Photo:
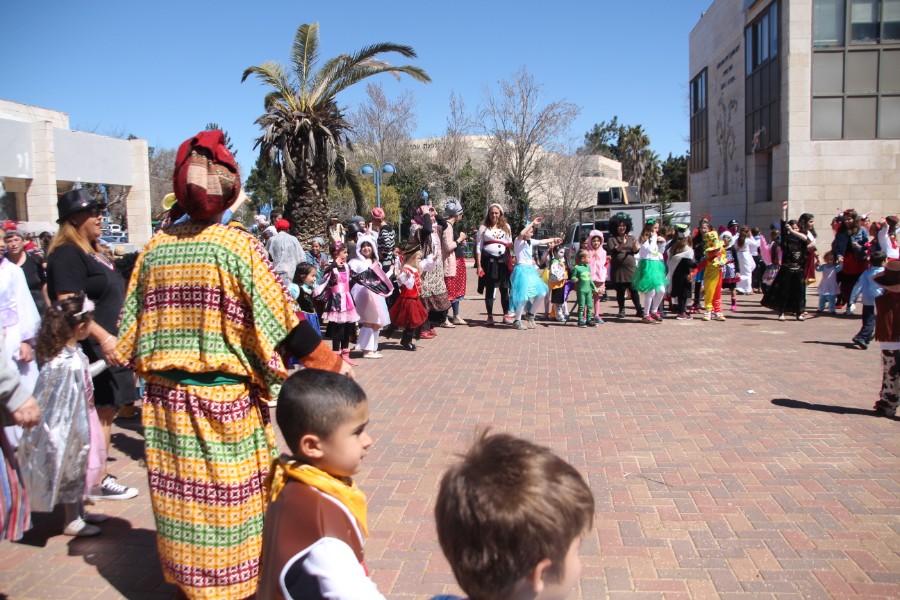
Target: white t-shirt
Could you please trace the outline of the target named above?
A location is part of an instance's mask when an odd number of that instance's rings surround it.
[[[522,240],[517,237],[514,243],[514,250],[516,258],[516,265],[533,265],[533,249],[530,240]]]

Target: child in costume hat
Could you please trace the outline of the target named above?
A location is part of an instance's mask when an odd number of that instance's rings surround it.
[[[716,320],[724,321],[725,317],[722,313],[721,304],[722,282],[722,267],[726,264],[727,260],[723,246],[718,234],[714,231],[710,231],[705,234],[705,246],[704,257],[691,272],[692,277],[703,270],[704,291],[703,320],[710,321],[714,313]]]
[[[401,249],[402,267],[397,277],[400,288],[399,296],[390,309],[390,317],[393,325],[404,330],[400,346],[406,350],[415,351],[416,347],[412,341],[414,337],[419,337],[422,324],[428,319],[428,313],[420,298],[421,282],[420,266],[422,256],[420,246],[413,242],[408,242],[406,246]]]

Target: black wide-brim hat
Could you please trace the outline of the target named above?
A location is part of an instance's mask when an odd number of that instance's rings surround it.
[[[78,212],[86,210],[96,206],[104,208],[107,204],[93,198],[88,191],[82,188],[72,190],[60,196],[57,203],[58,215],[57,223],[61,223],[70,216]]]

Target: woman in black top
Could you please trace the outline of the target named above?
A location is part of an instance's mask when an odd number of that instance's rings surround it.
[[[42,313],[49,303],[49,299],[47,295],[47,285],[46,273],[41,258],[24,249],[25,243],[24,235],[19,230],[7,230],[4,236],[6,247],[6,258],[21,268],[25,275],[29,290],[39,313]]]
[[[91,363],[104,359],[109,367],[93,378],[95,406],[101,422],[108,452],[110,440],[110,428],[118,407],[136,400],[134,374],[120,366],[114,355],[118,331],[118,318],[124,302],[125,282],[112,263],[100,252],[101,214],[104,206],[90,196],[86,190],[78,189],[61,196],[58,203],[60,229],[48,250],[47,269],[49,298],[54,302],[78,293],[84,293],[96,304],[89,338],[80,344]],[[102,481],[102,489],[87,496],[92,499],[125,499],[137,496],[137,490],[118,484],[113,476],[107,474]]]
[[[781,266],[772,284],[762,297],[761,305],[779,312],[779,320],[783,321],[786,312],[794,313],[798,321],[803,321],[806,308],[806,291],[807,285],[805,273],[807,254],[811,243],[806,235],[800,231],[796,220],[785,221],[781,220]]]
[[[617,318],[625,318],[625,292],[630,288],[637,266],[635,255],[639,252],[640,246],[636,237],[630,234],[632,226],[631,218],[625,213],[618,213],[609,220],[609,236],[606,242],[607,248],[607,254],[610,258],[611,282],[616,292],[616,297],[619,310]],[[643,315],[639,294],[633,290],[629,293],[638,317],[642,317]]]

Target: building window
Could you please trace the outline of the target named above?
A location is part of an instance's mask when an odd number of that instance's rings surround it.
[[[746,113],[745,127],[746,153],[752,153],[768,151],[774,146],[780,143],[780,102],[781,82],[779,41],[780,35],[779,2],[776,0],[763,10],[745,30],[745,59],[746,63],[745,104]]]
[[[879,0],[851,0],[851,43],[877,43],[879,39],[879,20],[878,16]]]
[[[900,116],[896,112],[900,103],[900,23],[900,0],[814,0],[813,11],[812,101],[811,139],[887,139],[900,137],[897,126]]]
[[[845,0],[816,0],[813,7],[813,47],[843,46],[845,42],[845,17],[846,7]]]
[[[851,0],[850,11],[850,39],[852,44],[870,44],[900,40],[900,0]]]
[[[698,171],[708,168],[708,120],[707,99],[708,95],[707,80],[707,69],[703,69],[690,83],[690,107],[691,111],[690,124],[690,165],[691,171]]]
[[[778,2],[773,2],[745,32],[746,74],[750,74],[778,56]]]

